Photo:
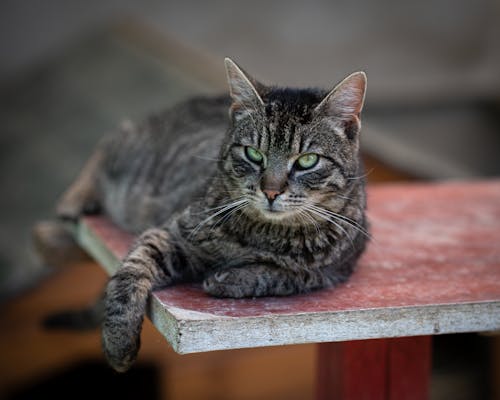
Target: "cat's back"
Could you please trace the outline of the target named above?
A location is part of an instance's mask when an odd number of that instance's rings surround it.
[[[139,125],[125,124],[119,132],[109,137],[104,144],[105,162],[100,175],[99,184],[104,210],[115,223],[130,231],[139,232],[150,226],[156,226],[162,223],[174,213],[184,208],[196,199],[203,195],[210,178],[215,172],[220,146],[227,128],[229,99],[224,96],[191,99],[161,113],[152,116]]]

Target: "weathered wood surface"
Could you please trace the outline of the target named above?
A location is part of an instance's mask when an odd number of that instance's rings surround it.
[[[339,287],[287,298],[269,298],[237,300],[212,298],[205,294],[199,285],[184,285],[156,291],[152,297],[149,313],[151,319],[177,352],[186,353],[225,349],[303,343],[341,341],[376,338],[384,338],[500,329],[500,180],[477,182],[452,182],[436,184],[412,184],[373,186],[369,188],[369,216],[373,239],[349,282]],[[132,237],[118,229],[103,217],[86,217],[78,224],[76,235],[80,244],[92,254],[110,274],[115,271],[133,241]]]

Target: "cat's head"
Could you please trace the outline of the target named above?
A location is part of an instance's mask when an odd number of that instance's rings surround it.
[[[359,145],[360,115],[363,105],[366,87],[366,75],[361,71],[350,75],[329,92],[312,89],[297,89],[269,87],[256,81],[229,59],[225,59],[225,64],[232,102],[229,112],[231,123],[222,152],[221,166],[224,170],[231,199],[245,205],[245,211],[273,221],[289,221],[314,216],[318,205],[334,208],[345,193],[352,177],[359,173]]]

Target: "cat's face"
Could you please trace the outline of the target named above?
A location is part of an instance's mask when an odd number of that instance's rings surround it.
[[[364,73],[354,74],[347,78],[328,94],[314,90],[276,89],[266,87],[252,80],[229,60],[226,64],[233,102],[231,109],[232,124],[223,155],[223,165],[226,175],[231,199],[241,203],[246,212],[252,212],[261,218],[277,221],[302,221],[322,212],[316,207],[327,207],[331,210],[344,203],[341,199],[350,179],[358,170],[359,127],[359,115],[363,101],[366,83]]]

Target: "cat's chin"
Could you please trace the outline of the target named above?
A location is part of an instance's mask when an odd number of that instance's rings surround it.
[[[290,223],[294,221],[296,213],[288,211],[275,210],[263,209],[259,209],[260,218],[262,219],[269,220],[267,221],[278,223]]]

